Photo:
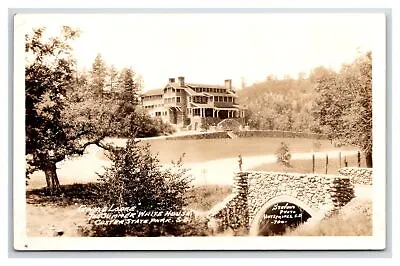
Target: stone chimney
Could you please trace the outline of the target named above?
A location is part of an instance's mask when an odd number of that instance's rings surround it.
[[[178,77],[179,83],[180,86],[184,86],[185,83],[184,78],[185,77],[182,76]]]
[[[174,83],[175,82],[175,78],[169,78],[169,83]]]
[[[225,82],[225,87],[227,91],[231,91],[232,89],[232,80],[230,79],[226,79]]]

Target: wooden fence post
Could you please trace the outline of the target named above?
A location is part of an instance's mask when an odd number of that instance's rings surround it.
[[[315,156],[313,153],[312,158],[312,173],[316,172],[315,171]]]
[[[360,151],[358,151],[357,156],[358,167],[360,168],[361,166],[361,156]]]
[[[345,155],[344,161],[345,167],[348,167],[348,164],[346,156]]]
[[[328,154],[326,154],[325,170],[325,174],[329,173],[328,172]]]

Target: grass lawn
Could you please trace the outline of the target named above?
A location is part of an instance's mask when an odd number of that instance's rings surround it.
[[[278,163],[268,164],[263,164],[253,168],[250,170],[257,171],[282,172],[310,173],[312,173],[312,158],[310,155],[310,159],[306,160],[290,160],[291,167],[287,167]],[[341,166],[339,163],[339,159],[337,158],[332,159],[328,159],[328,174],[338,174],[337,170],[341,167],[344,167],[344,156],[341,159]],[[315,159],[315,173],[325,174],[325,159]],[[348,167],[358,167],[357,159],[357,155],[353,156],[349,156],[346,158],[348,163]],[[366,167],[365,160],[361,154],[361,167]]]
[[[100,203],[96,204],[99,192],[96,185],[92,183],[86,184],[75,184],[62,186],[63,194],[61,197],[47,196],[44,195],[44,189],[36,189],[26,192],[27,203],[26,207],[27,215],[27,232],[28,236],[36,236],[47,237],[56,236],[59,231],[63,232],[63,236],[73,237],[77,237],[81,236],[81,229],[87,226],[87,218],[83,213],[78,211],[78,207],[82,205],[89,205],[93,204],[97,206],[104,206]],[[188,208],[198,211],[206,211],[222,200],[231,193],[231,187],[227,186],[210,185],[208,186],[195,187],[187,192],[188,202]]]
[[[325,151],[338,149],[328,140],[321,140],[298,138],[280,138],[258,137],[252,138],[218,139],[203,139],[195,140],[191,139],[185,140],[172,140],[158,139],[141,141],[143,144],[148,143],[151,145],[150,149],[154,154],[158,154],[158,157],[161,163],[169,163],[173,160],[176,161],[183,154],[185,154],[184,163],[191,163],[202,162],[226,158],[235,158],[240,154],[243,156],[253,156],[270,154],[274,154],[279,147],[281,142],[285,142],[292,153],[297,153]],[[340,150],[351,150],[355,147],[341,147]],[[100,159],[107,159],[103,153],[99,153]]]
[[[232,192],[232,188],[230,186],[218,185],[208,185],[206,186],[202,186],[196,187],[188,191],[188,198],[189,196],[188,204],[188,208],[195,210],[202,211],[207,211],[211,209],[214,205],[220,202],[226,198]]]

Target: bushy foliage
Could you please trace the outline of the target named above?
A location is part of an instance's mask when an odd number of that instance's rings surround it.
[[[314,116],[318,122],[323,133],[328,134],[330,138],[338,141],[339,143],[359,146],[366,155],[366,163],[368,167],[372,167],[372,54],[368,53],[357,58],[350,64],[343,65],[341,69],[338,73],[324,69],[320,69],[315,77],[315,84],[317,95],[313,110]]]
[[[291,154],[287,145],[283,141],[278,149],[275,154],[276,154],[277,158],[277,162],[285,166],[290,166],[290,164]]]
[[[187,204],[187,191],[190,187],[190,177],[187,173],[186,169],[183,168],[181,159],[174,163],[172,168],[163,168],[159,163],[157,158],[150,153],[149,146],[138,145],[137,140],[129,139],[125,148],[113,148],[109,147],[111,152],[109,156],[112,162],[112,166],[106,169],[106,172],[100,176],[100,182],[101,200],[104,206],[129,207],[136,207],[137,211],[160,212],[172,211],[173,212],[184,212]],[[178,217],[167,223],[108,225],[92,225],[89,235],[96,236],[157,236],[180,235],[190,234],[190,232],[198,234],[195,217],[191,217],[187,222],[180,222]]]

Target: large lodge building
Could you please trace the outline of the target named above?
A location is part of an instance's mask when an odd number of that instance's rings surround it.
[[[224,86],[218,85],[213,85],[186,83],[184,77],[178,77],[178,83],[174,78],[170,78],[168,84],[163,88],[145,92],[141,97],[142,105],[152,117],[157,117],[172,124],[184,126],[191,125],[195,130],[206,121],[217,122],[229,118],[240,118],[244,117],[244,110],[240,108],[237,102],[237,97],[235,93],[232,89],[232,84],[231,80],[225,80]]]

